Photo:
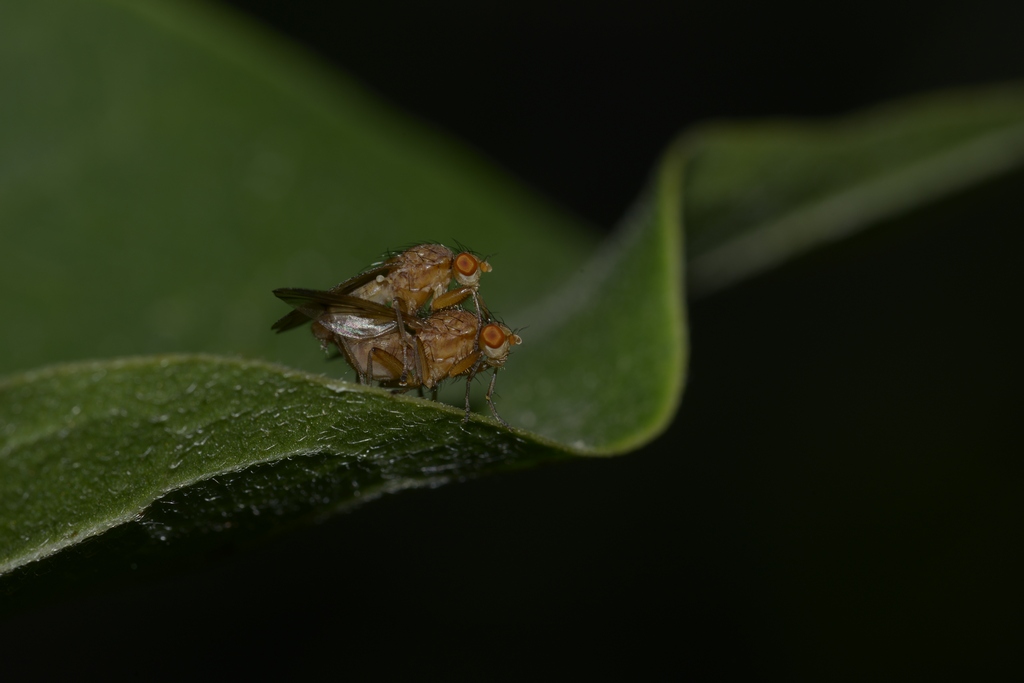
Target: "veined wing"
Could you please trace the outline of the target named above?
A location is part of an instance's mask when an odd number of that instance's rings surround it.
[[[339,294],[347,294],[372,281],[381,275],[385,276],[397,265],[398,257],[392,257],[356,275],[326,291]],[[290,312],[275,323],[271,329],[282,332],[299,327],[309,322],[311,317],[296,306],[296,310]],[[300,290],[304,291],[315,291],[313,290]]]
[[[276,296],[295,308],[294,312],[315,321],[335,334],[350,338],[362,339],[375,337],[397,329],[397,315],[394,309],[378,303],[339,293],[333,290],[325,291],[296,288],[282,288],[273,291]],[[289,317],[285,316],[271,328],[281,331],[288,328],[282,325]]]

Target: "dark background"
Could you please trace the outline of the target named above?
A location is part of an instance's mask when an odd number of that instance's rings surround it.
[[[671,2],[646,0],[616,3],[527,0],[512,3],[380,1],[359,6],[331,1],[224,0],[224,4],[243,10],[351,75],[395,105],[469,143],[545,195],[605,228],[612,227],[638,192],[670,138],[694,122],[720,117],[826,116],[933,89],[1019,78],[1023,68],[1019,38],[1024,8],[1006,2],[908,2],[874,0],[832,7],[813,2]]]
[[[260,548],[211,558],[183,576],[154,580],[25,615],[14,625],[22,637],[58,638],[69,660],[89,666],[100,635],[115,632],[128,670],[189,673],[232,654],[267,673],[378,674],[385,678],[420,669],[484,679],[662,671],[679,679],[702,673],[840,679],[939,673],[1015,664],[1022,623],[1020,537],[1022,468],[1017,412],[1022,373],[1016,326],[1021,288],[1014,255],[1021,253],[1020,174],[949,200],[692,306],[692,374],[679,416],[665,436],[635,454],[612,460],[584,460],[427,491],[404,492]],[[544,195],[607,231],[624,213],[671,137],[692,123],[719,117],[829,116],[925,90],[1019,78],[1024,72],[1020,38],[1024,6],[1005,3],[757,3],[381,2],[352,8],[343,2],[225,1],[297,42],[404,110],[468,143]]]

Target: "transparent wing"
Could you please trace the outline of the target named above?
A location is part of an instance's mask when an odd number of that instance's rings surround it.
[[[338,335],[350,338],[363,339],[379,336],[397,328],[397,314],[391,307],[347,295],[334,290],[325,291],[294,288],[281,288],[274,291],[275,296],[292,306],[298,314],[307,319],[311,319]],[[289,324],[292,313],[278,321],[272,328],[281,331],[290,328],[284,325]],[[416,327],[414,322],[410,325]]]
[[[327,291],[331,293],[347,294],[375,279],[380,275],[386,276],[398,263],[398,257],[393,257],[374,265],[369,269],[339,284]],[[296,306],[296,310],[292,311],[275,322],[271,328],[279,333],[302,326],[310,321],[311,317],[302,310]],[[287,289],[287,291],[316,291],[312,290]]]

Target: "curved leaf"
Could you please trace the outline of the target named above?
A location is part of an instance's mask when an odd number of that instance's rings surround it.
[[[475,420],[462,425],[462,411],[438,405],[424,411],[421,402],[260,362],[200,356],[168,356],[109,362],[73,364],[25,374],[0,384],[0,428],[5,436],[0,456],[0,545],[4,550],[0,573],[127,522],[140,523],[157,542],[194,531],[220,531],[243,525],[245,517],[264,516],[269,525],[284,518],[327,513],[384,492],[414,486],[433,486],[484,471],[520,466],[556,454],[547,446]]]
[[[773,267],[822,244],[836,241],[858,230],[1020,166],[1024,157],[1024,91],[1019,87],[1004,87],[934,94],[875,108],[831,123],[785,121],[756,124],[717,124],[705,127],[681,140],[677,150],[691,159],[686,195],[690,283],[697,294],[710,293]]]
[[[462,410],[349,385],[344,395],[366,399],[336,402],[332,382],[312,374],[227,358],[167,356],[69,365],[12,377],[0,386],[0,459],[3,466],[0,565],[6,570],[136,518],[151,528],[224,528],[221,512],[200,513],[208,488],[230,478],[238,508],[261,510],[273,500],[282,521],[348,505],[375,491],[430,484],[480,471],[578,453],[619,452],[649,437],[671,418],[683,379],[677,221],[662,220],[668,230],[651,230],[649,209],[619,243],[607,245],[588,269],[594,239],[569,218],[543,205],[481,162],[378,106],[354,87],[250,28],[207,7],[151,2],[126,4],[45,0],[37,4],[0,7],[0,86],[14,106],[0,139],[5,150],[0,221],[20,227],[7,243],[18,256],[0,274],[4,287],[20,295],[0,301],[5,318],[29,323],[0,341],[3,370],[86,357],[193,350],[275,358],[296,368],[350,374],[340,363],[327,365],[306,333],[273,335],[268,326],[286,310],[269,292],[280,285],[327,287],[374,261],[383,250],[429,239],[464,242],[495,256],[483,286],[489,306],[526,331],[497,386],[502,415],[533,434],[512,434],[483,417],[462,426]],[[279,387],[298,381],[294,414],[320,420],[306,439],[328,445],[314,453],[277,430],[253,432],[252,414],[271,415],[280,407],[260,382]],[[638,333],[636,352],[661,356],[664,372],[634,380],[637,369],[612,356],[605,368],[589,361]],[[316,498],[282,472],[296,456],[298,477],[319,470]],[[611,302],[644,316],[607,324],[599,310]],[[183,497],[174,526],[153,521],[177,494]],[[421,454],[401,476],[390,466],[403,448]],[[595,401],[594,384],[632,386],[633,400],[619,391]],[[227,400],[222,378],[236,376],[245,406]],[[333,485],[325,472],[350,468],[350,483]],[[254,486],[268,466],[274,468],[275,487]],[[180,416],[184,422],[173,428],[156,418]],[[334,442],[361,444],[347,453]],[[152,414],[163,401],[175,410]],[[490,444],[467,435],[489,433]]]
[[[0,383],[0,572],[9,570],[118,526],[140,528],[154,545],[182,535],[247,527],[263,531],[400,488],[423,486],[579,454],[618,454],[647,442],[672,420],[683,385],[687,348],[683,316],[682,215],[686,213],[693,285],[705,292],[729,285],[837,237],[1020,163],[1024,94],[1013,89],[908,103],[831,124],[716,125],[689,134],[670,149],[647,193],[613,239],[599,248],[574,220],[541,204],[479,160],[375,104],[358,89],[235,19],[193,5],[42,0],[0,6],[0,95],[13,105],[0,135],[0,224],[19,227],[4,236],[11,261],[0,272],[0,285],[20,295],[0,301],[3,317],[25,323],[0,341],[0,369],[7,372],[80,358],[190,351],[272,358],[291,367],[221,356],[177,355],[67,364],[16,375]],[[489,305],[526,330],[498,383],[500,409],[515,431],[480,416],[463,425],[461,409],[331,380],[310,372],[325,370],[313,340],[300,333],[272,335],[268,326],[285,311],[269,292],[279,286],[327,287],[359,270],[388,247],[455,238],[491,254],[495,271],[481,284]]]

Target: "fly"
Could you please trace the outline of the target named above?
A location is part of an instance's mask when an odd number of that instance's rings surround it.
[[[415,316],[429,301],[431,312],[453,307],[472,297],[477,311],[477,319],[481,321],[490,317],[478,293],[479,281],[482,273],[491,271],[490,263],[467,251],[456,253],[443,245],[426,243],[408,249],[333,287],[329,292],[389,305],[398,312],[398,319]],[[311,318],[298,308],[278,320],[271,328],[280,332],[299,327]],[[331,337],[317,326],[324,324],[322,320],[314,318],[313,332],[326,350]],[[351,337],[374,336],[380,333],[373,327],[363,330],[357,329],[362,323],[352,321]],[[459,284],[456,288],[448,290],[453,279]]]
[[[378,382],[402,392],[415,388],[431,390],[435,400],[438,386],[446,380],[465,375],[467,379],[465,401],[466,421],[470,413],[469,399],[472,379],[481,372],[491,368],[492,376],[485,398],[494,417],[503,425],[508,426],[498,413],[493,401],[497,371],[503,367],[512,346],[520,344],[523,340],[503,323],[492,321],[484,323],[475,315],[460,308],[447,308],[436,311],[424,318],[405,317],[400,324],[397,310],[378,303],[335,292],[285,288],[274,291],[275,295],[291,305],[305,317],[312,318],[331,334],[331,338],[356,372],[360,383]],[[375,330],[375,335],[351,334],[351,323],[358,319],[360,331]]]

